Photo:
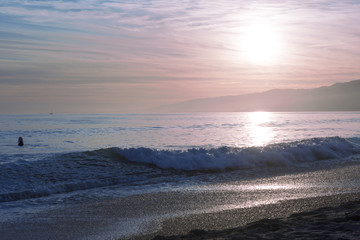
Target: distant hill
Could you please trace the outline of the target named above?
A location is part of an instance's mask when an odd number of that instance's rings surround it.
[[[334,84],[334,85],[311,89],[278,89],[270,90],[265,92],[241,95],[233,96],[228,96],[213,98],[197,99],[161,106],[155,110],[165,112],[236,112],[259,111],[271,111],[275,112],[292,111],[360,111],[360,80],[354,81]]]

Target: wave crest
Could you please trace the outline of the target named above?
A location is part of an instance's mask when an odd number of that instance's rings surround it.
[[[114,150],[120,155],[130,161],[135,162],[151,164],[164,169],[193,170],[218,170],[237,169],[261,167],[272,166],[290,166],[298,163],[309,162],[328,159],[348,157],[349,155],[360,153],[359,147],[355,144],[346,139],[338,137],[332,137],[330,138],[316,138],[294,142],[274,144],[263,147],[253,147],[245,148],[223,147],[208,149],[203,148],[183,150],[160,150],[145,148],[138,148],[118,149]]]
[[[51,155],[34,161],[21,160],[1,164],[0,172],[0,202],[8,202],[26,199],[39,198],[59,194],[106,187],[117,185],[130,186],[141,184],[145,185],[149,184],[178,181],[175,175],[181,176],[183,173],[176,170],[186,171],[215,172],[227,170],[264,168],[274,166],[295,166],[300,163],[312,162],[327,159],[340,159],[360,153],[360,138],[347,139],[336,137],[330,138],[315,138],[301,141],[268,145],[264,147],[252,147],[246,148],[224,147],[206,149],[202,148],[194,148],[186,150],[159,150],[141,147],[124,149],[120,148],[109,148],[90,151]]]

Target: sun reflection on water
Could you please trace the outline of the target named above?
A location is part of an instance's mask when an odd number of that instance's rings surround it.
[[[249,137],[250,142],[248,143],[252,146],[263,146],[267,144],[271,143],[274,138],[274,133],[272,128],[265,124],[270,122],[272,118],[272,114],[268,112],[252,112],[250,113],[249,114],[249,123],[248,127]]]

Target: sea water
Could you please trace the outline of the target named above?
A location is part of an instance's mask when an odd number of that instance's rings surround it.
[[[2,222],[15,221],[31,214],[80,203],[91,203],[106,199],[120,199],[130,196],[156,192],[166,192],[196,189],[200,191],[216,190],[221,191],[246,191],[258,188],[288,188],[294,190],[289,184],[289,179],[300,189],[305,189],[304,184],[299,176],[311,176],[314,170],[325,167],[329,173],[313,178],[312,188],[324,182],[323,188],[316,187],[316,194],[332,194],[359,191],[358,168],[352,168],[360,163],[360,112],[282,113],[254,112],[247,113],[150,114],[105,114],[91,115],[69,114],[39,115],[0,115],[0,214]],[[234,206],[229,197],[228,202],[223,205],[219,203],[218,210]],[[295,172],[299,174],[293,177],[282,181],[282,176]],[[24,140],[24,147],[17,146],[17,139],[21,136]],[[272,185],[266,184],[265,178],[275,179]],[[272,201],[279,200],[277,196]],[[294,196],[301,196],[290,192]]]

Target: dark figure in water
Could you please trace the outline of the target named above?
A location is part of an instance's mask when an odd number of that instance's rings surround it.
[[[24,144],[23,139],[24,138],[20,137],[18,139],[18,146],[23,146]]]

